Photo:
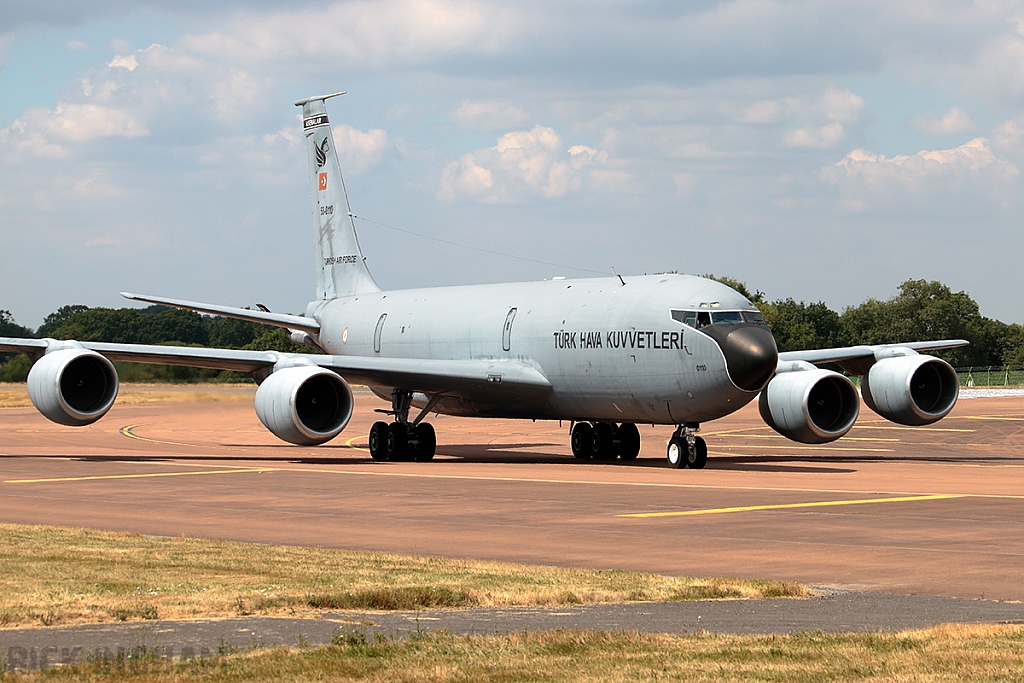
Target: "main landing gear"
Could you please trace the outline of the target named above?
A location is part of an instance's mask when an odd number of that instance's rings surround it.
[[[701,469],[706,465],[708,456],[706,443],[704,439],[695,435],[700,425],[692,424],[679,425],[669,442],[667,449],[667,457],[670,467],[678,469],[684,468]]]
[[[411,397],[409,392],[394,390],[392,394],[392,411],[378,411],[392,415],[396,418],[394,422],[388,423],[381,421],[374,423],[369,434],[369,448],[372,459],[378,461],[412,461],[425,462],[433,459],[436,447],[436,438],[433,426],[429,423],[421,421],[437,403],[437,398],[431,399],[412,423],[408,419]]]
[[[635,424],[623,423],[617,426],[613,423],[599,422],[593,423],[579,422],[574,425],[571,434],[571,446],[573,455],[579,459],[592,459],[600,461],[609,461],[619,458],[624,461],[631,461],[636,459],[640,451],[640,434]]]

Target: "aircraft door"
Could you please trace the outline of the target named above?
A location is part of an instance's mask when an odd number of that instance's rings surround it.
[[[374,335],[374,353],[380,353],[381,347],[381,339],[383,327],[387,317],[387,313],[383,313],[380,317],[377,323]]]
[[[510,351],[511,341],[511,334],[513,322],[518,308],[513,307],[509,311],[506,317],[503,329],[502,338],[502,344],[503,350],[507,352]]]

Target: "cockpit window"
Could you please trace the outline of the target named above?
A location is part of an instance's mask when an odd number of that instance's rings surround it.
[[[713,324],[738,324],[743,323],[766,324],[763,317],[759,311],[729,311],[715,310],[711,311],[671,310],[672,318],[678,322],[698,329]]]
[[[716,324],[721,323],[737,324],[743,322],[742,314],[738,311],[715,311],[711,313],[712,318],[712,322]]]
[[[692,327],[696,327],[696,320],[697,312],[695,311],[672,310],[671,314],[674,320]]]

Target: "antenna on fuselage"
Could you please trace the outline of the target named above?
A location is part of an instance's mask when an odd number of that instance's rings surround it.
[[[621,275],[618,274],[615,270],[614,266],[612,266],[611,269],[613,273],[620,281],[623,286],[627,285]]]

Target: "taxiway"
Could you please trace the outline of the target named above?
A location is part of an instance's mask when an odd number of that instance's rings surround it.
[[[689,575],[782,579],[861,590],[1024,601],[1024,397],[962,399],[950,416],[930,428],[908,428],[887,423],[865,408],[857,426],[845,439],[821,447],[790,443],[763,425],[753,404],[722,421],[703,425],[711,456],[706,470],[669,470],[663,454],[670,428],[641,426],[643,449],[635,464],[575,462],[568,450],[568,424],[437,417],[438,457],[431,463],[381,463],[370,460],[365,437],[382,403],[366,390],[356,390],[356,415],[338,440],[317,448],[294,447],[276,440],[256,420],[245,386],[211,390],[203,400],[115,406],[99,424],[75,429],[49,423],[31,408],[0,408],[0,518],[2,522],[80,526],[167,536],[184,535],[279,544],[299,544]]]

